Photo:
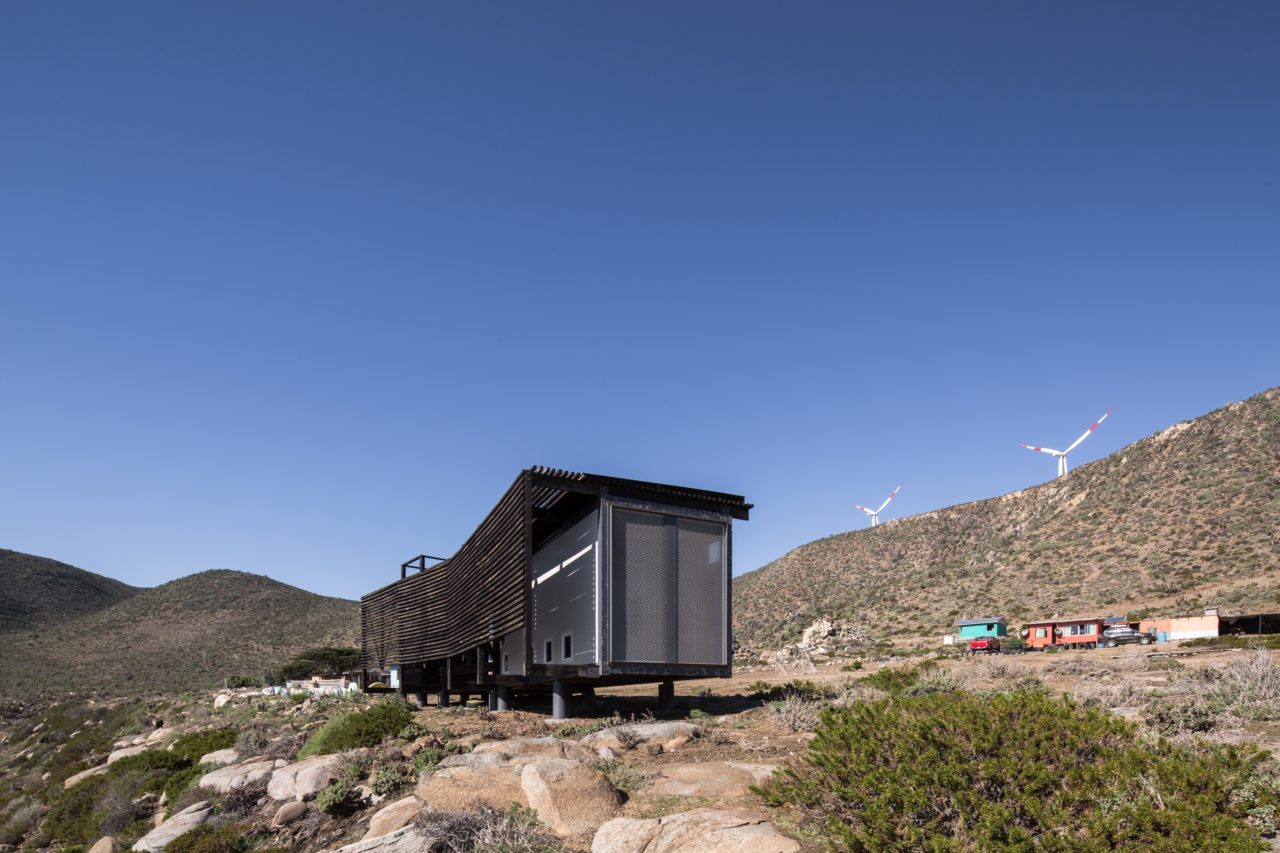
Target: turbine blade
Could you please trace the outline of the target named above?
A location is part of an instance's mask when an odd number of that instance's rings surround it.
[[[1068,453],[1080,444],[1114,411],[1114,407],[1112,407],[1080,436],[1075,442],[1070,445],[1064,453]]]
[[[903,484],[899,484],[880,506],[876,511],[876,515],[885,508],[899,492]]]
[[[877,513],[876,512],[862,505],[854,504],[856,508],[860,509],[869,515],[873,515]]]
[[[1023,444],[1020,447],[1031,450],[1057,456],[1062,454],[1063,452],[1048,448],[1036,446],[1032,446]]]

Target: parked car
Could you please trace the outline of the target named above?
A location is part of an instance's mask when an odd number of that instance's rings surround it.
[[[1156,636],[1152,633],[1139,631],[1124,625],[1118,625],[1105,628],[1099,639],[1100,644],[1109,648],[1114,648],[1120,645],[1136,643],[1143,645],[1148,645],[1156,642]]]
[[[1000,652],[1001,643],[1000,638],[992,636],[976,638],[969,643],[968,649],[971,654],[977,654],[982,653],[987,654]]]

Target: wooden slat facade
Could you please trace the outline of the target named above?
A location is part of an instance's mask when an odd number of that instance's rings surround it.
[[[494,641],[525,626],[530,619],[532,554],[540,538],[554,531],[577,506],[604,493],[712,509],[744,520],[751,506],[740,496],[542,468],[523,470],[483,522],[452,557],[370,593],[361,599],[362,667],[367,670],[384,670],[392,664],[404,665],[443,660]]]

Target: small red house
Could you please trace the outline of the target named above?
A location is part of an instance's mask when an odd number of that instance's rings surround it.
[[[1099,639],[1104,623],[1103,618],[1079,618],[1046,620],[1027,623],[1022,631],[1027,648],[1070,647],[1095,647]]]

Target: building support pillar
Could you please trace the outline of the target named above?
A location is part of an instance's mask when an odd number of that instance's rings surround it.
[[[570,696],[568,683],[560,679],[556,679],[552,685],[552,718],[558,720],[566,719],[568,716],[568,709]]]
[[[659,710],[668,711],[673,709],[675,705],[674,681],[671,679],[662,681],[659,685],[658,702]]]
[[[509,688],[503,687],[498,687],[495,691],[495,710],[500,711],[510,711],[510,692]]]
[[[437,698],[437,703],[438,707],[443,708],[449,707],[450,703],[450,697],[446,688],[439,691]]]

